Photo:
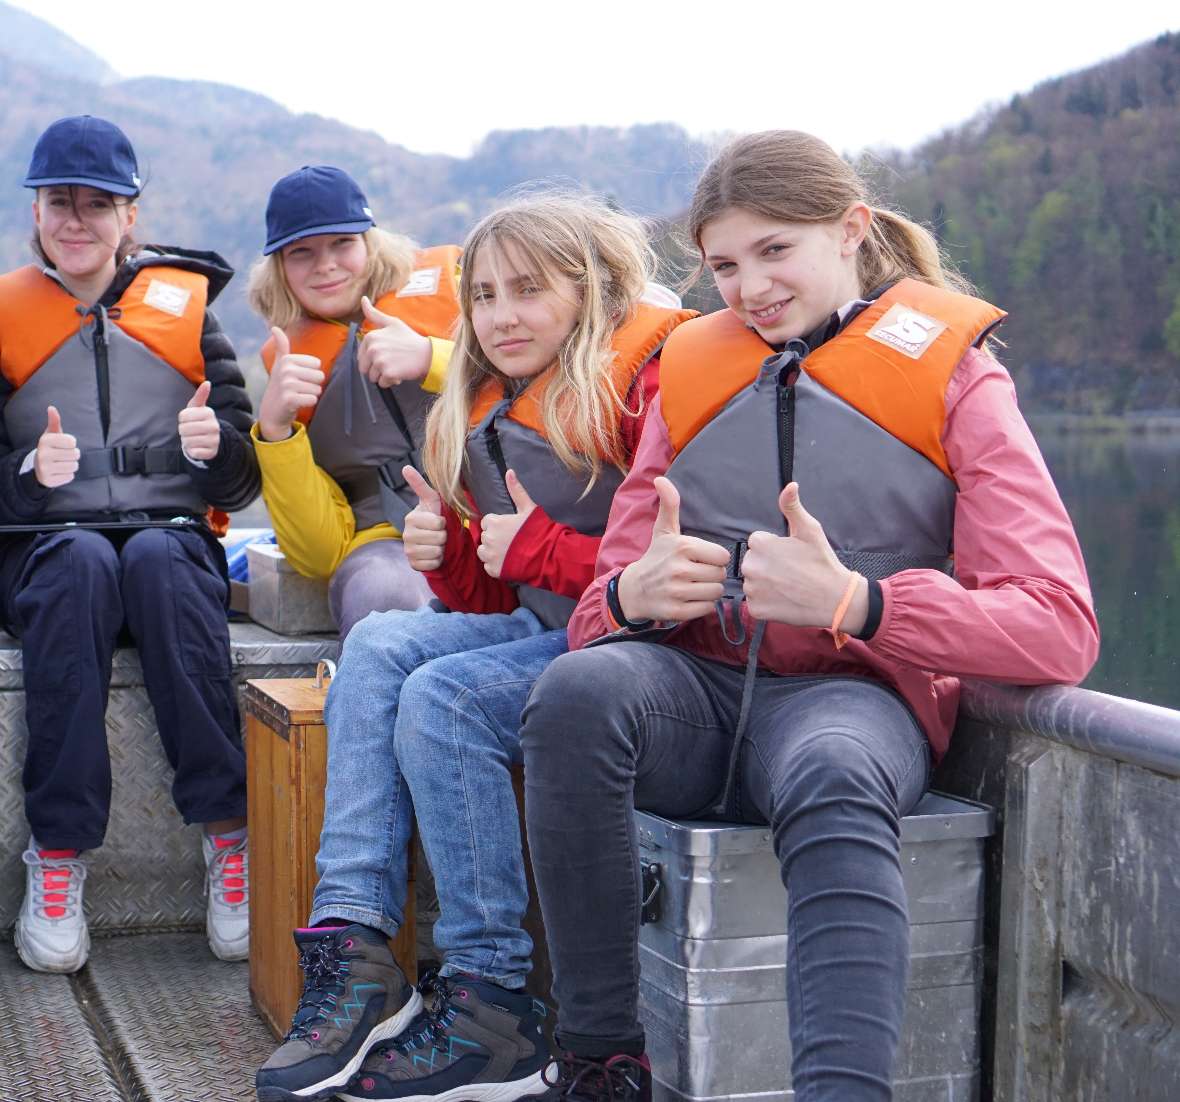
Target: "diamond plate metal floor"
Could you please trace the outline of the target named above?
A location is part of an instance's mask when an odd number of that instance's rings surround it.
[[[87,967],[75,977],[49,976],[29,972],[19,961],[10,941],[0,942],[0,1102],[252,1102],[254,1071],[276,1045],[249,1002],[247,965],[218,962],[210,954],[203,934],[159,934],[95,939]]]

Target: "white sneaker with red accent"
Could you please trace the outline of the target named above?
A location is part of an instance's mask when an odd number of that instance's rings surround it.
[[[204,857],[207,867],[206,880],[207,912],[206,931],[211,950],[217,958],[228,961],[247,960],[249,951],[248,882],[248,857],[246,836],[236,839],[204,834],[202,840]]]
[[[75,973],[87,962],[90,939],[83,906],[83,886],[86,876],[86,866],[74,850],[50,850],[39,847],[31,837],[22,858],[26,866],[26,893],[15,929],[15,946],[22,961],[31,969],[42,972]]]

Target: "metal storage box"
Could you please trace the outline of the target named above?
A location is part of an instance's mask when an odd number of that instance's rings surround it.
[[[648,813],[635,812],[643,865],[659,868],[658,917],[640,930],[640,1008],[658,1101],[738,1099],[778,1102],[792,1099],[786,1001],[786,898],[768,827],[670,821]],[[903,820],[901,857],[911,922],[911,968],[905,1024],[895,1072],[896,1102],[975,1102],[979,1095],[980,1054],[977,1028],[982,977],[983,845],[995,825],[991,809],[931,793]]]
[[[296,572],[279,548],[272,544],[251,544],[246,547],[249,578],[249,614],[251,619],[277,633],[291,635],[322,632],[334,632],[336,628],[329,607],[327,581],[306,577]]]

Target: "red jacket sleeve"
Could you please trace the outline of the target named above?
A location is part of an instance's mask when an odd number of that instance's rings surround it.
[[[519,604],[514,588],[487,574],[476,553],[481,530],[477,511],[466,528],[455,510],[445,509],[446,533],[443,562],[437,570],[424,572],[433,593],[452,611],[471,613],[505,613],[513,611]]]
[[[501,579],[520,584],[528,584],[577,600],[593,580],[601,537],[583,535],[571,527],[554,522],[540,507],[536,507],[517,533],[509,547],[501,572]],[[659,380],[659,356],[652,356],[636,377],[627,403],[636,412],[625,414],[621,420],[620,430],[628,466],[633,460],[648,412],[658,392]]]

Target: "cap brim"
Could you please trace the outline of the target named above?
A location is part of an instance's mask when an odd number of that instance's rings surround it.
[[[67,185],[85,186],[123,196],[137,196],[141,189],[125,184],[78,176],[79,177],[26,178],[23,187],[30,188]]]
[[[322,225],[305,228],[274,241],[268,241],[263,250],[263,255],[269,255],[288,244],[306,237],[325,234],[339,233],[358,234],[375,227],[376,223],[370,219],[360,221]]]

